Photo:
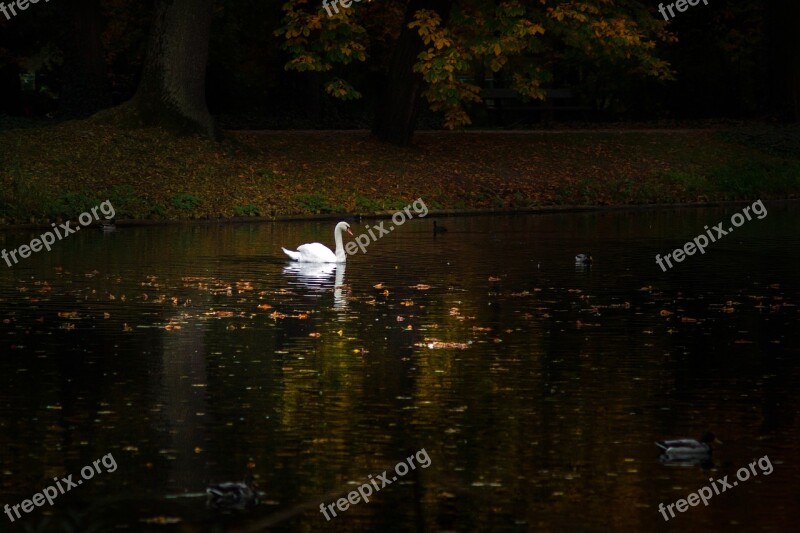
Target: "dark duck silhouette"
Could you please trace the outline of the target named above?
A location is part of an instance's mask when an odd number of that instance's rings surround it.
[[[721,443],[712,432],[704,432],[698,440],[688,438],[671,440],[658,441],[654,444],[662,451],[661,459],[665,462],[706,463],[710,462],[712,457],[712,450],[710,443]]]
[[[210,486],[206,490],[208,497],[207,502],[209,507],[219,509],[244,509],[249,508],[258,503],[257,483],[252,475],[248,475],[243,482],[226,482]]]
[[[438,225],[437,221],[433,221],[433,231],[434,235],[440,234],[448,231],[446,227]]]

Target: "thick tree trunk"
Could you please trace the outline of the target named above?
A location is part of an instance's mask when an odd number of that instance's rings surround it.
[[[765,4],[766,23],[765,28],[766,45],[765,50],[766,111],[775,118],[795,122],[800,121],[800,43],[795,26],[800,17],[800,4],[797,0],[787,1],[779,1],[767,0]]]
[[[408,28],[408,24],[413,21],[414,15],[419,9],[429,9],[437,12],[444,22],[448,17],[454,0],[411,0],[405,15],[403,25],[390,65],[388,75],[375,117],[373,132],[380,140],[404,146],[410,144],[419,110],[423,80],[421,75],[412,71],[418,56],[424,50],[424,45],[416,30]]]
[[[78,0],[61,5],[62,15],[67,22],[62,40],[65,53],[65,65],[63,81],[59,100],[60,106],[66,117],[82,117],[90,115],[111,104],[105,72],[105,60],[101,37],[103,25],[99,0]]]
[[[212,14],[212,0],[157,0],[155,7],[155,16],[140,84],[131,104],[143,125],[157,125],[182,132],[198,132],[212,138],[218,138],[216,124],[208,110],[205,91],[206,74]]]

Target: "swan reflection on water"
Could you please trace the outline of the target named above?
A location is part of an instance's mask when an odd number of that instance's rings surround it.
[[[325,292],[331,289],[330,282],[334,282],[334,308],[339,309],[347,307],[347,300],[343,293],[344,278],[346,267],[346,263],[313,263],[293,262],[283,268],[283,273],[288,276],[296,280],[291,284],[299,285],[311,290],[317,290],[320,292]],[[331,277],[335,274],[335,278]]]

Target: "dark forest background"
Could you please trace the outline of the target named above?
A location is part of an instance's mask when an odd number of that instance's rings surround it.
[[[799,3],[769,0],[736,0],[697,5],[665,24],[654,1],[614,2],[634,22],[649,16],[650,31],[669,31],[670,38],[653,39],[657,47],[645,52],[667,63],[660,76],[645,76],[615,64],[564,53],[566,40],[549,42],[526,61],[551,65],[541,87],[569,94],[569,112],[554,114],[538,112],[537,104],[522,97],[510,107],[513,117],[498,115],[486,93],[466,104],[473,126],[525,126],[553,119],[557,122],[587,122],[734,119],[797,120],[800,103],[797,26]],[[287,44],[287,11],[282,1],[242,0],[221,2],[177,0],[173,4],[194,14],[207,3],[210,20],[207,70],[204,82],[208,109],[223,129],[371,127],[387,98],[387,85],[399,86],[398,78],[411,76],[396,59],[403,39],[402,14],[411,5],[444,13],[444,20],[460,2],[433,0],[407,2],[384,0],[354,5],[348,23],[368,32],[368,58],[364,61],[334,62],[328,71],[286,69],[286,65],[299,54]],[[161,2],[132,0],[80,0],[33,4],[11,20],[0,19],[0,116],[55,120],[85,117],[130,100],[141,84],[148,43]],[[492,73],[475,61],[460,76],[488,90],[509,86],[515,63]],[[444,113],[422,98],[416,127],[441,127]],[[320,3],[299,1],[292,8],[309,13],[321,12]],[[337,93],[324,85],[332,79],[346,79],[348,92]],[[477,3],[472,8],[488,10],[496,2]],[[536,10],[538,2],[521,2]]]

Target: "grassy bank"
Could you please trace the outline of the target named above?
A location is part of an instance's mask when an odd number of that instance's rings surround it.
[[[226,141],[218,145],[198,138],[176,138],[160,130],[124,130],[88,120],[47,127],[0,131],[0,224],[43,222],[72,217],[109,198],[121,219],[187,219],[244,216],[272,216],[334,212],[368,213],[400,207],[421,196],[432,209],[507,208],[552,205],[614,205],[797,197],[800,192],[800,132],[796,129],[753,127],[721,130],[583,131],[556,133],[426,133],[417,135],[414,148],[400,148],[375,142],[366,132],[228,132]]]

